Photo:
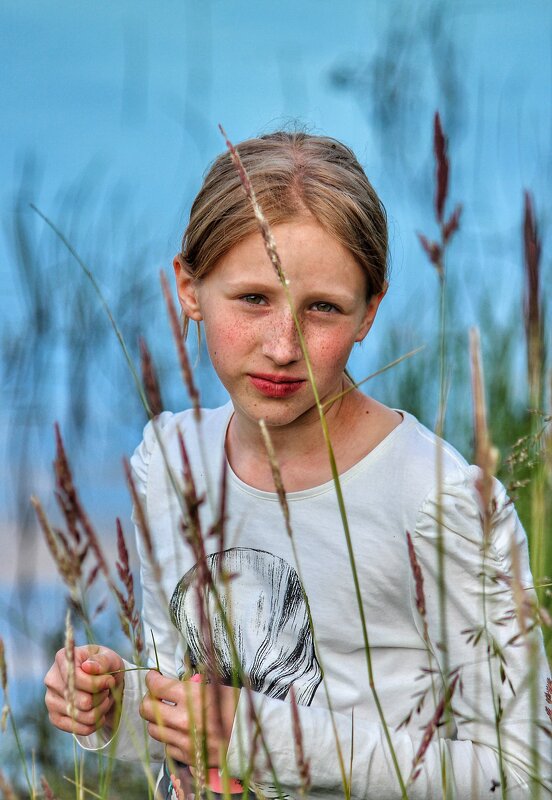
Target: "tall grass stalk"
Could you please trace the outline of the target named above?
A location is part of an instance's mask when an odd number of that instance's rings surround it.
[[[438,411],[435,429],[438,437],[444,437],[446,408],[448,389],[447,332],[446,309],[447,304],[445,259],[447,247],[452,236],[458,229],[462,207],[458,204],[446,221],[444,211],[448,194],[449,174],[449,161],[447,153],[447,141],[443,131],[439,113],[435,112],[434,119],[433,145],[436,168],[434,207],[436,221],[439,229],[440,238],[438,242],[428,240],[423,234],[418,233],[419,240],[437,274],[439,281],[439,382]],[[450,730],[452,719],[452,710],[450,704],[451,693],[447,685],[450,667],[448,643],[444,529],[442,504],[439,499],[437,509],[438,594],[439,600],[440,632],[439,647],[442,653],[444,683],[442,695],[450,700],[445,703],[444,712],[447,729]],[[443,472],[443,446],[439,443],[436,448],[436,478],[438,490],[442,491],[444,477]],[[449,799],[451,790],[448,784],[444,752],[441,756],[443,796]]]
[[[339,511],[346,542],[363,636],[369,684],[399,785],[402,797],[407,800],[406,787],[392,741],[389,729],[375,684],[372,664],[371,651],[357,568],[339,474],[323,406],[320,400],[308,351],[289,287],[276,247],[275,241],[267,221],[258,203],[252,186],[238,152],[228,138],[223,128],[219,125],[244,189],[250,202],[261,233],[267,254],[285,293],[299,341],[315,403],[319,416],[322,432],[327,448],[333,482],[335,487]]]
[[[491,542],[492,528],[492,502],[493,480],[498,458],[497,452],[491,443],[488,429],[479,333],[476,329],[470,329],[470,358],[472,382],[475,453],[475,462],[482,472],[478,485],[478,490],[481,498],[483,526],[483,539],[481,581],[482,585],[482,613],[485,639],[487,643],[486,652],[497,745],[501,794],[502,800],[506,799],[507,787],[500,725],[501,719],[500,703],[495,686],[492,661],[495,656],[492,646],[492,639],[488,626],[487,595],[487,554]]]
[[[525,280],[524,314],[527,360],[528,396],[531,413],[531,434],[537,449],[537,456],[531,483],[531,529],[529,533],[532,570],[537,579],[545,574],[545,510],[546,470],[544,454],[542,448],[542,438],[539,434],[544,405],[545,346],[543,304],[541,293],[541,243],[531,195],[526,191],[524,195],[523,238],[523,256]]]
[[[545,526],[546,518],[546,464],[542,447],[542,439],[539,435],[544,402],[545,347],[543,310],[541,294],[541,244],[531,195],[526,191],[524,197],[523,240],[524,244],[525,296],[524,310],[527,356],[528,391],[531,414],[531,435],[537,448],[537,458],[532,477],[530,494],[531,520],[530,542],[532,571],[538,582],[544,576],[546,560]],[[529,643],[529,656],[531,660],[531,706],[533,719],[537,718],[539,703],[543,701],[539,694],[537,663],[538,655],[533,638]],[[537,728],[533,725],[532,734],[533,772],[538,775],[539,770],[539,757],[537,745]],[[534,785],[537,800],[540,795],[540,784]]]
[[[302,594],[304,599],[310,628],[317,658],[320,664],[324,689],[332,726],[343,786],[346,800],[349,800],[351,794],[352,776],[353,748],[351,743],[350,764],[349,775],[347,775],[345,762],[336,724],[333,705],[325,673],[323,656],[319,647],[308,595],[306,591],[300,562],[290,520],[289,508],[280,469],[266,423],[261,418],[259,425],[267,453],[268,460],[270,465],[279,503],[283,514],[287,534],[289,538],[300,582]]]
[[[548,561],[545,538],[547,503],[545,491],[550,470],[550,439],[542,435],[542,414],[544,403],[544,350],[542,305],[540,301],[538,273],[540,246],[531,199],[526,194],[524,229],[525,257],[528,279],[528,299],[526,303],[526,326],[528,346],[528,380],[532,419],[531,439],[539,444],[538,463],[533,469],[530,492],[532,524],[529,531],[533,570],[538,588]],[[261,211],[237,153],[223,132],[229,149],[258,222],[269,258],[285,291],[307,369],[325,440],[351,567],[362,628],[369,683],[403,798],[407,796],[413,777],[403,780],[381,704],[376,689],[371,662],[370,644],[345,506],[325,414],[327,406],[365,381],[350,385],[329,401],[322,403],[319,397],[306,345],[287,282],[270,229]],[[447,294],[445,264],[445,253],[450,238],[459,226],[460,206],[444,221],[444,209],[448,188],[448,161],[445,138],[437,114],[434,126],[434,146],[437,168],[435,210],[440,232],[440,242],[430,242],[420,234],[420,241],[439,277],[439,402],[436,431],[439,436],[444,433],[448,386],[448,337],[446,313]],[[487,428],[478,337],[472,333],[471,342],[476,450],[476,461],[481,467],[485,476],[491,477],[497,462],[492,462],[493,453]],[[443,649],[441,677],[443,682],[442,718],[451,721],[451,700],[458,683],[457,675],[450,672],[449,665],[446,594],[442,509],[439,503],[438,585],[440,616],[440,645]],[[140,381],[121,332],[92,273],[63,234],[45,215],[34,206],[34,210],[57,235],[91,281],[116,334],[147,414],[151,416],[163,406],[152,402],[155,387],[148,388],[146,377]],[[504,753],[501,745],[500,712],[492,669],[494,654],[489,651],[487,660],[491,684],[500,771],[501,795],[505,797]],[[74,753],[75,775],[73,782],[77,799],[87,794],[105,800],[109,793],[111,758],[107,771],[100,775],[100,793],[85,788],[83,770],[77,768],[78,756]],[[184,518],[190,519],[189,499],[170,467],[159,428],[154,420],[153,427]],[[334,729],[345,797],[350,798],[352,779],[352,755],[347,775],[335,724]],[[540,777],[535,723],[532,728],[532,767],[534,797],[538,796]],[[302,579],[282,484],[281,504],[302,586]],[[229,642],[233,645],[231,621],[226,617],[218,591],[213,582],[212,590],[216,607],[229,633]],[[35,798],[34,780],[29,773],[16,727],[14,732],[31,798]],[[537,719],[539,706],[544,700],[539,696],[535,671],[531,680],[531,697],[533,720]],[[483,616],[487,639],[492,639],[487,624],[485,548],[483,554]],[[449,797],[452,789],[447,777],[444,753],[441,748],[442,787],[443,797]],[[236,663],[236,674],[248,693],[247,676],[241,674],[237,651],[233,648],[231,657]],[[437,447],[437,464],[438,486],[443,484],[442,452]],[[194,406],[199,408],[199,396],[193,397],[188,384],[193,375],[186,375],[180,360],[183,377]],[[365,379],[373,377],[418,351],[419,347]],[[428,745],[440,722],[436,709],[430,736],[423,744]],[[298,765],[302,771],[302,788],[306,787],[306,766],[297,755]],[[528,639],[528,657],[536,665],[536,651]],[[269,757],[258,719],[256,734]],[[252,758],[244,782],[245,792],[254,767]],[[150,796],[154,780],[144,764]],[[490,531],[490,518],[484,517],[485,542]],[[307,598],[307,607],[315,648],[317,643]],[[63,562],[60,555],[66,554],[56,547],[58,568]],[[85,596],[77,595],[87,617]],[[278,792],[282,793],[274,771],[273,778]],[[326,692],[329,711],[333,714],[331,699]],[[205,739],[197,743],[204,755]],[[198,529],[195,535],[203,540],[205,533]],[[180,359],[180,338],[176,337]],[[137,650],[135,636],[131,646]],[[265,427],[265,441],[270,439]],[[16,725],[10,710],[11,724]],[[127,606],[127,617],[133,616]]]
[[[76,261],[92,285],[109,320],[119,342],[121,348],[134,381],[136,390],[147,413],[151,417],[151,410],[139,376],[127,347],[121,331],[112,313],[109,305],[93,273],[85,263],[73,246],[61,231],[48,216],[47,216],[35,205],[31,202],[30,206],[35,213],[50,227]]]
[[[122,334],[116,322],[109,306],[92,272],[80,257],[75,249],[55,224],[35,206],[31,204],[33,209],[44,220],[73,256],[92,284],[110,321],[135,382],[143,407],[151,418],[151,408],[144,388],[141,383]],[[170,297],[166,291],[165,296],[183,375],[188,391],[194,402],[196,422],[200,416],[199,396],[194,389],[193,377],[189,364],[186,351],[181,338],[174,325],[175,311]],[[154,420],[152,420],[153,429],[162,454],[166,470],[185,518],[189,509],[186,504],[186,500],[171,469],[162,437]],[[135,490],[130,470],[127,465],[127,477],[135,508],[139,511],[140,523],[139,528],[144,536],[148,552],[154,563],[156,563],[146,521],[139,498]],[[238,673],[243,687],[247,690],[247,677],[240,671],[238,656],[232,637],[232,630],[224,612],[219,594],[213,581],[212,589],[216,604],[228,634],[233,656],[238,667]],[[282,793],[277,776],[274,771],[264,735],[258,725],[258,735],[270,766],[275,784],[280,794]],[[156,582],[161,591],[161,570],[157,564],[156,573]],[[43,531],[52,531],[44,514]],[[251,705],[252,713],[256,716],[252,702]],[[35,502],[35,508],[40,505]]]
[[[34,784],[29,773],[27,761],[20,737],[17,723],[10,704],[8,690],[8,674],[4,641],[0,636],[0,681],[3,693],[3,705],[1,715],[1,733],[4,733],[7,719],[9,718],[11,728],[15,741],[30,798],[34,800],[36,796]],[[9,785],[6,781],[5,785],[9,790]]]
[[[340,514],[343,522],[359,607],[367,657],[370,686],[381,718],[396,770],[400,773],[387,726],[383,716],[383,711],[375,687],[371,662],[366,622],[361,602],[360,590],[348,524],[336,465],[322,406],[314,384],[314,378],[298,319],[292,306],[295,326],[298,330],[302,349],[306,357],[307,368],[320,417],[323,433],[327,443],[333,479],[336,484]],[[94,278],[93,274],[61,231],[46,215],[33,206],[34,210],[42,217],[71,253],[92,283],[107,314],[121,346],[127,362],[139,391],[141,401],[148,415],[152,414],[150,400],[140,381],[131,359],[122,334],[117,325],[102,292]],[[345,389],[343,394],[371,378],[379,374],[419,351],[421,347],[416,349],[395,360],[361,381]],[[199,406],[197,393],[190,389],[191,371],[184,361],[183,376],[197,415]],[[283,282],[291,306],[291,297],[281,269],[279,277]],[[169,295],[166,281],[163,286],[165,298]],[[163,449],[162,439],[156,430],[158,441]],[[399,782],[403,791],[404,782],[401,775]],[[171,474],[173,485],[176,489],[176,481]],[[170,317],[173,329],[174,312]],[[179,347],[179,361],[183,363]],[[164,462],[168,464],[166,457]]]

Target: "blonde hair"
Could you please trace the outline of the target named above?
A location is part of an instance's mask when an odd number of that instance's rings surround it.
[[[385,209],[354,154],[347,146],[332,138],[303,133],[281,131],[242,141],[237,148],[262,210],[270,225],[276,225],[309,214],[352,253],[366,274],[368,299],[384,290],[386,284],[388,253],[387,219]],[[225,152],[215,159],[192,206],[189,223],[183,237],[181,258],[190,275],[197,280],[206,276],[229,250],[251,233],[258,230],[258,225],[229,154]]]

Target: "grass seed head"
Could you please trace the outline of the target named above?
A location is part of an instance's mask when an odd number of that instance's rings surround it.
[[[56,456],[54,463],[57,489],[56,496],[66,522],[68,532],[78,547],[71,548],[77,558],[84,562],[88,546],[93,552],[100,570],[109,581],[109,568],[95,530],[81,502],[75,486],[72,471],[66,453],[59,426],[55,424]]]
[[[7,779],[4,775],[0,769],[0,791],[4,800],[18,800],[18,797],[10,784]]]
[[[435,210],[437,221],[442,224],[443,218],[444,208],[448,192],[449,168],[449,162],[447,154],[447,141],[442,128],[439,112],[435,112],[434,119],[434,153],[436,164]]]
[[[540,406],[541,398],[544,357],[545,353],[542,298],[541,297],[541,243],[531,195],[526,191],[524,195],[524,210],[523,229],[524,251],[525,291],[524,313],[527,348],[527,365],[531,402],[536,406]]]
[[[457,673],[448,685],[444,693],[436,707],[435,711],[425,728],[420,745],[413,759],[410,779],[410,783],[414,782],[420,773],[420,766],[422,763],[426,752],[433,738],[436,731],[443,719],[446,709],[449,707],[457,685],[459,680],[459,676]]]
[[[182,377],[187,391],[193,406],[195,419],[199,422],[201,418],[200,397],[199,392],[196,386],[185,342],[184,335],[181,328],[178,316],[167,279],[163,271],[161,271],[160,278],[164,297],[168,313],[172,333],[176,346]]]
[[[267,454],[279,503],[283,513],[287,533],[291,539],[293,537],[290,519],[289,508],[280,469],[277,461],[271,438],[265,422],[262,418],[259,422],[259,426]]]
[[[311,786],[310,765],[308,760],[305,755],[302,731],[296,698],[293,685],[292,685],[289,692],[290,696],[292,716],[292,724],[296,761],[300,782],[300,787],[299,791],[301,796],[307,795]]]
[[[245,193],[251,204],[254,215],[258,223],[267,254],[276,272],[278,278],[281,284],[287,287],[290,284],[285,275],[270,226],[260,206],[238,151],[229,139],[223,127],[219,123],[219,128],[224,138],[232,160],[245,192]]]
[[[498,450],[492,446],[487,423],[487,416],[479,331],[474,327],[470,331],[470,356],[473,408],[473,423],[475,447],[475,462],[481,471],[476,487],[480,497],[483,514],[483,522],[485,543],[488,543],[491,530],[491,519],[494,512],[493,501],[493,478],[498,464]]]
[[[406,531],[408,551],[411,568],[415,582],[416,594],[416,607],[421,617],[425,619],[426,615],[426,606],[423,576],[421,568],[417,559],[414,547],[410,533]]]
[[[151,415],[155,417],[162,413],[164,408],[158,376],[151,354],[143,337],[140,337],[139,342],[141,361],[141,366],[142,380]]]
[[[43,789],[44,795],[45,800],[57,800],[57,799],[45,776],[41,776],[41,784]]]
[[[161,569],[154,552],[152,536],[146,514],[140,497],[138,493],[132,472],[129,462],[125,459],[123,463],[126,478],[132,499],[134,512],[136,516],[138,531],[142,538],[148,559],[153,571],[155,581],[157,585],[161,585]]]
[[[75,681],[74,632],[71,620],[71,613],[68,608],[66,616],[65,631],[65,654],[67,673],[67,686],[65,699],[67,706],[67,715],[74,720],[75,710]]]
[[[143,654],[143,643],[140,618],[136,606],[133,577],[130,567],[128,550],[126,546],[122,526],[119,518],[116,518],[118,559],[116,565],[119,577],[126,591],[126,598],[116,587],[112,587],[120,608],[120,618],[123,632],[133,643],[136,651],[139,656]]]
[[[5,647],[3,639],[0,636],[0,680],[4,694],[8,693],[7,692],[8,684],[8,680],[7,665],[5,655]]]

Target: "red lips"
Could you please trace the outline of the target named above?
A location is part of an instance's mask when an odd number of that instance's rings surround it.
[[[249,378],[254,387],[262,394],[268,397],[279,398],[289,397],[298,391],[305,383],[305,379],[294,379],[284,375],[260,374],[249,374]]]

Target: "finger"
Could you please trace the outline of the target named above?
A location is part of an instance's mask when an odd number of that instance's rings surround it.
[[[44,678],[44,683],[47,688],[54,690],[58,687],[61,688],[64,686],[64,682],[60,673],[58,666],[55,661],[51,668],[49,669]]]
[[[100,720],[104,720],[114,701],[111,697],[106,698],[101,704],[86,711],[81,710],[75,706],[71,706],[67,699],[59,696],[55,696],[47,700],[47,705],[50,716],[54,715],[71,718],[82,724],[98,726]]]
[[[105,717],[92,724],[85,724],[72,719],[66,715],[61,715],[55,714],[49,716],[50,720],[54,726],[63,731],[80,736],[88,736],[94,733],[105,724]]]
[[[178,728],[183,731],[186,731],[188,727],[188,721],[187,716],[183,711],[182,707],[170,705],[162,700],[146,695],[143,699],[140,707],[139,712],[143,719],[160,725]]]
[[[149,735],[157,741],[165,745],[171,746],[179,749],[184,758],[180,757],[178,760],[183,760],[188,763],[186,760],[191,750],[193,749],[191,740],[180,731],[153,723],[148,723],[147,728]]]
[[[89,658],[82,662],[80,666],[75,669],[75,688],[90,693],[97,693],[106,690],[112,690],[123,680],[122,675],[118,680],[117,676],[110,674],[110,670],[113,665],[109,660],[98,654],[93,658]]]
[[[79,669],[75,671],[75,689],[90,694],[97,694],[107,690],[113,690],[116,684],[112,676],[106,675],[91,676]]]
[[[101,646],[96,644],[89,644],[81,646],[75,648],[75,663],[80,664],[88,658],[90,657],[94,657],[101,652]]]
[[[89,654],[87,658],[82,660],[81,667],[85,672],[93,675],[97,675],[107,673],[115,673],[115,676],[120,675],[121,671],[124,667],[123,661],[119,655],[113,651],[106,648],[100,648],[97,652]]]
[[[114,700],[113,696],[110,691],[105,691],[98,694],[93,694],[77,691],[74,692],[73,703],[76,709],[83,711],[89,711],[107,702],[109,707]],[[54,689],[48,688],[45,695],[45,702],[48,707],[52,704],[59,700],[60,702],[67,703],[67,687],[56,688]]]
[[[93,674],[88,673],[82,668],[82,664],[97,661],[100,657],[100,648],[96,645],[88,645],[79,648],[79,659],[75,658],[74,675],[74,684],[76,689],[91,693],[96,693],[115,686],[116,681],[113,676],[105,674],[106,670],[102,670],[102,662],[98,661],[99,667],[92,667]],[[54,667],[47,674],[48,686],[63,691],[68,683],[68,663],[65,649],[57,651]],[[101,670],[102,674],[98,674]]]
[[[95,658],[101,649],[99,645],[91,644],[80,646],[74,648],[73,660],[76,667],[80,667],[83,661],[87,660],[89,658]],[[60,672],[64,677],[67,667],[67,655],[65,647],[57,651],[54,664],[58,666]]]
[[[115,681],[112,676],[92,676],[87,674],[77,667],[74,674],[74,684],[76,692],[80,691],[91,695],[100,694],[114,687]],[[44,683],[48,690],[63,696],[67,688],[68,680],[66,665],[63,666],[56,664],[45,674]]]
[[[58,728],[65,731],[82,735],[88,735],[103,726],[106,721],[106,710],[105,705],[109,704],[109,699],[104,705],[94,709],[89,712],[81,712],[73,708],[70,715],[67,700],[56,695],[47,702],[48,714],[50,721]]]
[[[165,677],[155,670],[150,670],[146,675],[146,685],[150,694],[157,699],[163,699],[175,704],[181,703],[185,698],[183,689],[184,683],[176,679]],[[187,686],[193,686],[188,681]]]
[[[113,700],[113,696],[109,690],[104,690],[101,692],[92,694],[87,692],[75,691],[74,698],[74,704],[77,709],[81,711],[89,711],[94,709],[105,703],[105,701],[110,701],[109,706]]]
[[[174,761],[178,761],[186,764],[191,766],[195,766],[195,758],[191,754],[188,749],[183,749],[177,746],[171,745],[166,745],[166,754],[168,758]]]
[[[105,724],[110,707],[109,702],[105,705],[90,711],[75,711],[73,715],[69,714],[67,705],[60,704],[59,707],[51,710],[49,715],[52,722],[56,724],[56,719],[72,719],[76,725],[84,725],[89,727],[93,730],[97,730],[105,725]]]

